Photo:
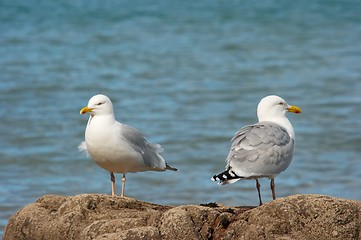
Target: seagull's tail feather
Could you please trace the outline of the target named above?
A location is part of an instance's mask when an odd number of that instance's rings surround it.
[[[148,143],[148,146],[150,146],[152,150],[153,150],[157,153],[159,154],[164,152],[164,151],[163,147],[159,144],[152,143]]]
[[[148,143],[148,146],[153,150],[157,157],[161,162],[161,165],[163,165],[159,170],[162,171],[167,170],[176,171],[179,169],[170,166],[167,162],[166,163],[161,155],[160,155],[164,150],[160,144]],[[164,164],[165,164],[165,168],[164,169]]]
[[[86,142],[84,141],[80,143],[78,147],[78,150],[83,153],[88,157],[90,157],[90,155],[87,149]]]
[[[219,185],[222,185],[234,183],[242,179],[243,177],[238,176],[230,167],[229,169],[219,174],[215,175],[210,179],[214,181],[219,181]]]

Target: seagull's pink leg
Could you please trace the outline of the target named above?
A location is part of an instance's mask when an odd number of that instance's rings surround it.
[[[262,202],[260,190],[261,185],[260,184],[257,178],[256,181],[256,187],[258,191],[259,202],[259,206],[261,206],[263,203]]]
[[[275,188],[274,178],[271,178],[270,187],[271,187],[273,200],[275,200],[276,199]]]
[[[112,196],[116,196],[115,187],[115,178],[113,172],[110,172],[111,180],[111,184]]]
[[[125,191],[125,188],[126,178],[125,174],[123,174],[122,183],[122,190],[121,197],[125,197],[125,193],[124,195]]]

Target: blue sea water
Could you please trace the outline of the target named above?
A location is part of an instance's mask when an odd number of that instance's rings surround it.
[[[127,175],[126,193],[131,197],[162,204],[192,204],[219,202],[229,205],[257,205],[258,201],[254,181],[241,181],[235,184],[220,187],[210,180],[210,176],[223,170],[232,135],[242,126],[256,122],[256,106],[261,98],[270,94],[280,95],[290,103],[302,107],[302,115],[288,114],[296,132],[296,150],[290,167],[276,178],[276,190],[279,197],[295,194],[323,194],[361,201],[361,2],[355,0],[333,1],[310,0],[300,1],[271,0],[259,1],[205,1],[168,1],[160,0],[132,1],[62,0],[56,1],[7,1],[0,1],[0,226],[1,235],[9,217],[23,206],[46,194],[74,195],[84,193],[110,193],[109,174],[77,151],[77,145],[83,140],[87,117],[78,114],[93,94],[104,93],[112,99],[117,119],[143,131],[150,142],[161,143],[165,150],[164,157],[172,165],[178,168],[178,172],[148,172]],[[264,201],[271,201],[271,196],[268,180],[261,180]],[[116,176],[119,184],[122,176]]]

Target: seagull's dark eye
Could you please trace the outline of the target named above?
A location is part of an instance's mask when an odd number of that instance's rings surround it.
[[[99,106],[105,104],[103,103],[105,102],[100,102],[95,105]]]
[[[285,104],[282,102],[280,102],[279,105],[283,106]]]

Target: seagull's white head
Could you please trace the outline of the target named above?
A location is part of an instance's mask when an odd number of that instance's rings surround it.
[[[111,101],[107,96],[100,94],[94,96],[89,100],[88,105],[80,110],[80,114],[90,113],[92,116],[101,115],[109,115],[109,114],[113,115],[113,106]]]
[[[260,122],[263,121],[271,121],[278,118],[284,118],[286,113],[286,112],[301,113],[301,109],[298,107],[289,105],[285,100],[278,96],[274,95],[269,95],[271,96],[264,97],[260,102],[258,105],[257,110],[257,115]]]

